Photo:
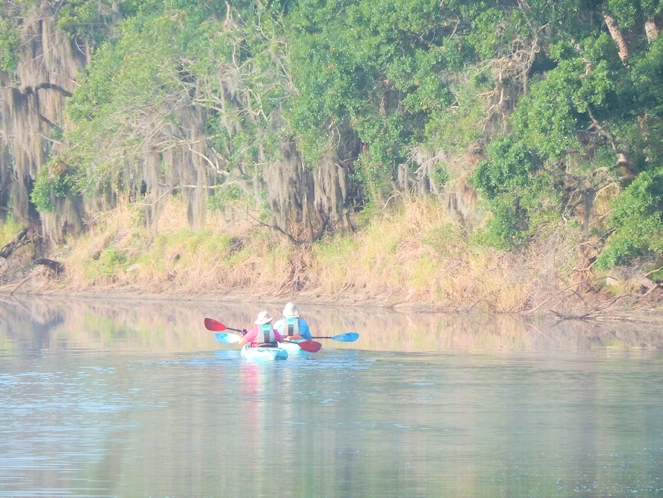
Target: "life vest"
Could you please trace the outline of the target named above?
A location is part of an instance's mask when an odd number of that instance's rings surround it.
[[[295,317],[291,318],[287,318],[286,327],[287,325],[287,331],[286,335],[291,336],[300,335],[299,330],[299,319]]]
[[[260,327],[255,339],[255,344],[270,343],[277,343],[276,336],[272,333],[272,324],[264,324],[260,326]]]

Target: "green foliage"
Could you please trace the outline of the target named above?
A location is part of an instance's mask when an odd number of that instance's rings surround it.
[[[590,119],[589,113],[593,112],[602,117],[610,104],[614,102],[618,71],[615,67],[617,57],[609,40],[603,35],[599,35],[598,39],[586,42],[587,50],[583,55],[565,44],[554,46],[552,52],[554,56],[563,57],[555,68],[548,72],[545,79],[533,85],[530,94],[520,102],[512,120],[515,127],[524,134],[524,140],[547,157],[558,158],[562,155],[581,150],[582,146],[578,139],[578,131],[588,126]]]
[[[19,59],[19,50],[21,42],[19,33],[16,25],[12,19],[4,18],[0,18],[0,70],[7,72],[13,72],[17,67]]]
[[[284,107],[286,91],[279,79],[283,80],[278,32],[282,28],[269,11],[234,5],[231,12],[238,22],[232,29],[219,29],[219,23],[226,18],[227,3],[218,1],[192,2],[180,0],[170,0],[166,2],[142,2],[131,8],[124,3],[125,11],[132,14],[115,27],[115,36],[99,46],[88,72],[68,104],[68,114],[77,126],[67,136],[72,152],[71,163],[76,164],[81,174],[78,181],[83,192],[92,194],[111,185],[115,190],[132,187],[126,179],[127,164],[142,167],[145,145],[163,133],[162,143],[180,140],[191,129],[190,114],[205,109],[208,143],[227,160],[227,168],[237,167],[248,176],[260,163],[279,159],[281,139],[286,130],[278,118]],[[219,71],[227,71],[233,82],[220,80]],[[226,85],[234,86],[236,93],[231,96]],[[177,168],[175,164],[163,164],[167,168]]]
[[[633,136],[643,143],[641,149],[646,156],[646,160],[650,166],[663,163],[663,105],[663,36],[659,36],[657,40],[651,44],[649,51],[639,57],[634,58],[630,75],[632,80],[631,98],[632,106],[632,113],[635,117],[634,121],[638,123],[636,132]]]
[[[63,199],[75,193],[75,179],[72,171],[59,161],[53,161],[46,167],[41,170],[34,184],[31,194],[31,202],[36,206],[39,211],[46,212],[51,212],[55,209],[56,199]]]
[[[211,210],[222,210],[228,201],[235,201],[240,199],[243,197],[243,193],[237,185],[229,185],[231,186],[219,188],[214,194],[209,196],[207,202],[207,207]]]
[[[298,140],[299,148],[308,164],[314,165],[327,148],[328,141],[325,137],[331,127],[348,136],[356,135],[367,147],[366,156],[359,163],[364,181],[375,192],[377,184],[388,184],[393,177],[396,165],[405,162],[408,149],[422,137],[430,111],[444,108],[452,100],[447,86],[436,74],[445,64],[445,55],[438,44],[445,38],[437,38],[446,21],[442,16],[439,3],[434,1],[356,0],[351,2],[303,0],[288,20],[293,39],[292,59],[294,81],[300,93],[294,99],[289,121]]]
[[[607,0],[607,8],[615,17],[618,23],[623,29],[627,29],[631,28],[639,22],[652,18],[663,11],[663,2],[660,0]]]
[[[635,87],[635,91],[639,109],[655,114],[658,118],[663,118],[663,37],[660,35],[647,52],[633,61],[633,69],[630,73]]]
[[[433,170],[432,179],[438,187],[441,187],[450,180],[450,176],[449,172],[443,163],[438,163]]]
[[[105,11],[110,16],[111,10],[112,0],[69,0],[64,2],[58,11],[58,24],[61,29],[71,37],[79,37],[100,42],[105,33],[100,27],[103,23]]]
[[[504,194],[491,203],[491,210],[492,216],[489,218],[483,231],[477,233],[475,239],[479,244],[503,250],[512,250],[522,245],[527,239],[531,232],[530,218],[527,210],[522,208],[518,196],[511,194]]]
[[[468,174],[490,213],[478,241],[506,250],[518,249],[546,227],[557,225],[563,215],[573,224],[574,194],[586,188],[597,190],[618,176],[617,155],[627,150],[632,174],[642,172],[616,202],[616,215],[608,222],[615,231],[600,260],[605,267],[658,251],[660,166],[663,158],[663,37],[646,44],[642,23],[662,13],[662,0],[530,0],[523,2],[488,0],[278,0],[263,2],[208,0],[67,0],[57,10],[58,27],[71,37],[92,42],[94,57],[66,106],[70,122],[53,130],[51,138],[65,144],[35,180],[31,201],[42,211],[54,210],[58,198],[113,189],[141,191],[153,172],[144,171],[146,150],[192,147],[192,113],[205,118],[195,132],[221,163],[215,193],[209,199],[207,209],[218,209],[244,195],[225,175],[261,185],[264,167],[283,160],[284,147],[312,170],[323,161],[336,160],[349,173],[348,206],[368,217],[393,196],[399,171],[419,168],[413,161],[416,150],[443,151],[455,158],[450,170],[439,164],[432,173],[436,186]],[[6,2],[0,13],[0,70],[15,70],[22,44],[17,27],[38,2]],[[622,64],[602,14],[613,14],[632,49],[629,65]],[[164,179],[175,175],[178,165],[167,163],[165,152],[155,168]],[[271,208],[263,191],[260,217],[269,220]],[[485,154],[473,172],[475,162],[462,159]]]
[[[484,103],[475,96],[479,92],[477,86],[469,85],[460,88],[456,91],[455,98],[457,105],[448,106],[436,112],[431,113],[430,118],[425,127],[425,139],[430,148],[463,152],[482,137],[482,128],[481,124],[485,118]]]
[[[18,221],[17,221],[13,215],[9,214],[0,224],[0,247],[3,247],[10,242],[23,227],[23,225]]]
[[[94,260],[88,261],[87,276],[93,276],[97,275],[105,277],[112,277],[119,269],[128,265],[129,259],[127,255],[113,246],[109,246],[102,251],[97,261]]]
[[[603,269],[628,264],[640,257],[650,257],[663,254],[663,168],[658,168],[651,171],[641,173],[616,201],[611,223],[616,232],[608,238],[607,244],[597,260],[597,267]]]
[[[534,170],[532,154],[524,144],[512,137],[508,137],[501,139],[496,139],[490,145],[487,152],[491,159],[480,164],[472,176],[472,181],[477,190],[483,193],[488,199],[492,200],[503,194],[510,193],[517,193],[528,187],[530,183],[529,172]]]
[[[603,169],[617,173],[614,150],[604,145],[607,135],[638,146],[643,142],[632,122],[634,88],[617,56],[614,44],[607,35],[600,33],[575,45],[563,41],[550,46],[550,56],[556,60],[556,66],[546,72],[545,76],[533,82],[528,95],[520,98],[511,119],[512,133],[506,137],[494,139],[486,149],[489,160],[482,162],[472,176],[473,183],[487,200],[492,215],[479,237],[480,242],[503,249],[516,248],[546,226],[556,226],[563,206],[571,202],[567,192],[573,192],[584,178],[591,179],[594,172]],[[631,155],[632,169],[645,160],[635,146]]]
[[[512,51],[511,42],[516,38],[530,35],[526,19],[521,11],[515,10],[510,12],[493,8],[489,8],[476,16],[472,22],[472,31],[466,38],[480,57],[489,58],[508,54]]]
[[[487,199],[491,215],[483,231],[477,235],[477,239],[481,244],[507,250],[516,248],[524,244],[530,236],[547,224],[555,222],[557,217],[553,214],[559,204],[558,195],[553,187],[552,179],[548,173],[540,168],[540,159],[522,142],[512,136],[494,140],[486,149],[490,159],[481,163],[477,168],[471,178],[473,185]]]

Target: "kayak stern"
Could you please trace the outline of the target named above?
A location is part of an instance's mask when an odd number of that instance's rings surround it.
[[[255,347],[251,347],[248,343],[241,348],[241,357],[246,360],[251,361],[266,361],[283,360],[288,358],[288,351],[280,347],[267,347],[263,346]]]

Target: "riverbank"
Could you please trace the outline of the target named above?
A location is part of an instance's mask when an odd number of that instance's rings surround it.
[[[403,202],[383,213],[373,213],[365,222],[357,217],[355,232],[333,235],[309,245],[294,245],[237,210],[214,215],[200,230],[187,229],[186,208],[174,198],[163,211],[157,229],[145,229],[138,206],[124,206],[96,220],[83,237],[71,238],[39,257],[62,264],[62,273],[43,265],[35,265],[35,245],[26,245],[16,252],[4,267],[2,292],[104,297],[120,297],[271,301],[280,302],[287,300],[325,304],[375,306],[415,312],[450,311],[457,312],[482,311],[525,314],[556,313],[561,319],[597,317],[659,309],[659,289],[638,289],[635,279],[611,280],[586,268],[586,252],[577,251],[580,232],[560,228],[541,235],[525,250],[514,254],[480,246],[461,223],[448,217],[435,200]]]

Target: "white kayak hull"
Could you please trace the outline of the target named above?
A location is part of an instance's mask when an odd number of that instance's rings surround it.
[[[241,348],[241,357],[246,360],[251,361],[266,361],[283,360],[288,358],[288,352],[286,349],[279,347],[251,347],[248,343]]]

